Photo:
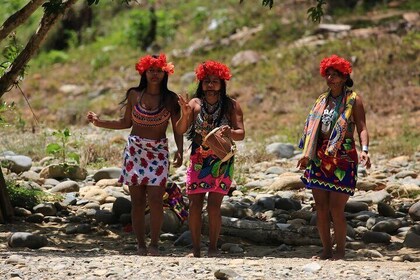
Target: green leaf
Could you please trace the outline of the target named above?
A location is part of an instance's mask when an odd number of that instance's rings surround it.
[[[64,137],[69,138],[67,137],[71,136],[71,134],[68,128],[65,128],[65,130],[63,132]]]
[[[41,6],[43,7],[46,14],[51,14],[58,13],[62,12],[64,7],[63,2],[63,0],[51,0],[46,2]]]
[[[341,181],[344,179],[346,173],[345,171],[338,168],[334,171],[335,176]]]
[[[77,163],[80,163],[80,157],[77,153],[73,152],[71,152],[67,154],[67,157],[72,160],[73,160]]]
[[[93,5],[93,4],[97,5],[99,2],[99,0],[87,0],[89,6]]]
[[[49,154],[55,154],[59,153],[62,149],[60,145],[56,143],[52,143],[48,144],[46,148],[46,152]]]
[[[262,3],[263,6],[269,6],[270,10],[273,6],[274,2],[274,0],[263,0]]]

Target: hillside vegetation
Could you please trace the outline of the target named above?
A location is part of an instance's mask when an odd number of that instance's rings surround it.
[[[249,0],[239,5],[239,0],[189,1],[153,1],[157,26],[155,39],[150,41],[151,5],[143,1],[127,6],[115,1],[102,1],[88,10],[81,1],[48,38],[39,54],[31,62],[21,87],[40,122],[35,121],[20,91],[15,89],[5,95],[5,100],[17,104],[10,127],[2,129],[10,138],[11,133],[26,131],[42,132],[46,127],[56,129],[73,126],[86,127],[85,115],[88,110],[94,110],[104,118],[116,118],[122,113],[118,104],[123,98],[127,89],[139,83],[139,77],[134,68],[138,58],[144,54],[164,52],[175,65],[175,74],[170,77],[170,88],[179,93],[193,94],[196,84],[189,74],[197,64],[207,59],[220,60],[231,66],[233,77],[228,84],[228,93],[242,104],[248,138],[261,143],[273,135],[292,143],[297,143],[306,114],[317,96],[327,87],[319,74],[319,61],[333,53],[347,58],[353,62],[355,89],[363,98],[374,152],[391,155],[410,154],[420,150],[420,55],[420,6],[418,1],[348,1],[355,3],[354,7],[336,5],[327,11],[322,23],[346,25],[332,28],[307,21],[306,11],[315,2],[298,0],[277,1],[271,10],[257,2]],[[37,27],[38,13],[29,23],[18,30],[17,37],[21,42]],[[2,21],[24,0],[0,4]]]

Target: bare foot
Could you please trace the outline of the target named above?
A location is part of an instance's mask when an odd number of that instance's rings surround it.
[[[151,256],[158,256],[160,255],[159,250],[157,246],[149,246],[148,251],[148,255]]]
[[[198,249],[193,249],[193,252],[188,255],[190,257],[200,258],[201,256],[201,252],[200,248]]]
[[[313,260],[324,260],[331,259],[333,256],[332,252],[326,252],[322,251],[321,253],[312,257]]]
[[[190,258],[194,258],[192,257],[196,258],[200,258],[201,257],[201,253],[199,252],[197,253],[190,253],[186,255],[186,257]]]
[[[334,253],[331,259],[334,260],[341,260],[345,258],[345,252],[338,251]]]
[[[209,249],[208,252],[208,257],[220,257],[220,253],[219,250],[215,249]]]
[[[137,254],[141,256],[146,256],[147,254],[147,249],[145,245],[141,246],[137,245]]]

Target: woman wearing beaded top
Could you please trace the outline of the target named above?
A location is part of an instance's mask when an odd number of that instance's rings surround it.
[[[323,247],[323,251],[318,257],[322,259],[341,259],[345,257],[346,223],[344,209],[349,196],[353,195],[356,186],[358,158],[354,138],[354,132],[356,128],[362,150],[360,154],[360,162],[370,169],[371,162],[368,153],[369,138],[365,120],[365,112],[361,97],[349,88],[353,86],[353,80],[349,77],[352,70],[350,62],[335,55],[322,60],[320,66],[320,73],[326,80],[329,90],[319,96],[308,116],[306,121],[303,135],[299,145],[303,150],[303,156],[298,162],[298,168],[305,169],[302,179],[308,189],[312,189],[317,215],[317,226]],[[334,232],[334,239],[337,245],[335,253],[333,253],[330,231],[330,217],[332,217]]]
[[[169,164],[168,140],[165,135],[170,120],[174,127],[180,116],[180,109],[177,95],[167,88],[168,76],[174,72],[172,63],[167,63],[165,54],[161,54],[157,56],[147,55],[139,59],[136,68],[141,77],[139,86],[131,88],[127,91],[126,96],[122,103],[125,107],[124,115],[118,120],[101,120],[94,112],[88,112],[87,120],[96,126],[111,129],[121,129],[132,128],[124,152],[124,164],[119,181],[129,186],[132,205],[132,223],[138,244],[138,254],[143,255],[159,255],[158,244],[160,231],[163,219],[163,200],[168,174]],[[176,133],[176,129],[174,129],[174,136],[178,151],[176,152],[173,165],[178,168],[182,163],[183,140],[182,134]],[[151,241],[148,249],[146,248],[145,235],[145,217],[146,197],[150,210],[150,233]]]
[[[193,257],[200,257],[202,214],[203,203],[206,193],[208,193],[207,204],[207,209],[209,220],[209,242],[208,255],[213,256],[218,254],[217,243],[221,227],[221,214],[220,209],[223,197],[228,193],[232,181],[234,157],[224,162],[217,158],[212,150],[202,145],[202,141],[207,134],[216,127],[221,127],[221,133],[235,141],[243,140],[245,135],[242,110],[238,102],[226,95],[226,81],[231,78],[230,69],[225,65],[216,61],[207,61],[196,67],[196,77],[199,82],[195,97],[189,101],[180,96],[179,101],[181,108],[181,117],[177,123],[178,131],[184,133],[189,129],[189,138],[192,142],[192,148],[189,166],[187,172],[187,193],[190,201],[189,210],[189,225],[193,242]]]

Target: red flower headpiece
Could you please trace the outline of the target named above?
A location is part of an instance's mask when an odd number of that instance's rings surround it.
[[[229,80],[232,76],[230,73],[230,69],[224,64],[216,61],[212,61],[210,60],[200,64],[196,69],[195,71],[196,75],[196,77],[199,81],[203,80],[205,76],[212,75],[219,77],[221,79],[225,80]]]
[[[340,72],[345,75],[349,75],[352,71],[352,67],[350,62],[345,59],[340,57],[336,55],[332,55],[331,57],[325,58],[321,61],[320,66],[320,72],[321,76],[325,77],[326,76],[326,72],[328,68],[332,68]]]
[[[155,58],[150,55],[148,55],[141,57],[135,67],[139,74],[142,75],[145,71],[151,67],[159,67],[169,75],[174,73],[174,65],[171,63],[167,63],[166,60],[166,56],[165,54],[161,54],[156,58]]]

